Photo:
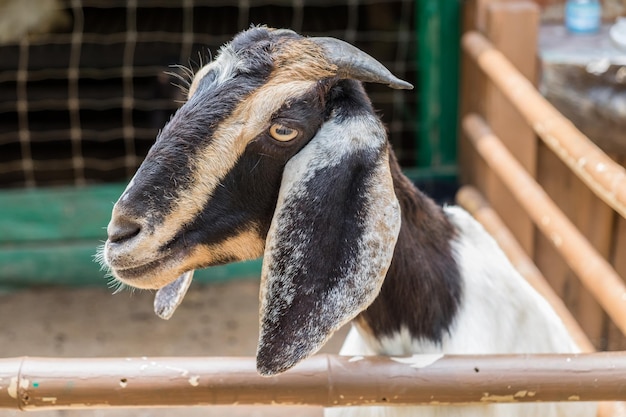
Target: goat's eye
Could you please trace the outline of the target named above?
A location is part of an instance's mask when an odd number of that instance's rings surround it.
[[[270,135],[277,141],[286,142],[292,140],[297,136],[299,132],[295,129],[290,128],[281,124],[276,123],[271,126],[269,130]]]

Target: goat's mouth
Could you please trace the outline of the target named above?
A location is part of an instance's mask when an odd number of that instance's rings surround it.
[[[160,269],[165,264],[173,257],[169,254],[167,255],[152,261],[137,266],[125,267],[114,269],[114,273],[119,279],[126,280],[131,280],[143,277],[150,274],[156,270]]]
[[[193,268],[185,268],[183,261],[185,257],[183,251],[179,250],[170,250],[165,254],[157,258],[146,261],[139,259],[128,260],[123,262],[107,259],[107,263],[113,276],[122,283],[132,287],[144,289],[158,289],[163,287],[174,281],[183,273]]]

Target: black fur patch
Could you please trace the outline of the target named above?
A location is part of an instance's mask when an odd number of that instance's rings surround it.
[[[402,172],[392,151],[390,149],[390,166],[394,183],[394,189],[402,210],[402,223],[392,262],[379,295],[369,308],[360,315],[359,319],[364,321],[375,337],[391,336],[405,326],[415,339],[425,339],[438,343],[449,330],[454,321],[461,301],[462,289],[460,273],[450,244],[455,235],[455,230],[444,214],[441,208],[414,186]],[[375,112],[360,82],[342,79],[329,95],[329,107],[333,107],[336,117],[340,120]]]
[[[341,122],[346,119],[358,117],[370,114],[374,114],[374,110],[368,97],[361,83],[358,81],[346,79],[347,80],[339,80],[336,85],[329,94],[327,110],[333,110],[337,121]]]
[[[390,161],[395,191],[402,210],[402,225],[394,253],[394,257],[379,295],[369,308],[360,315],[359,320],[363,320],[376,337],[391,336],[405,326],[415,339],[424,339],[438,343],[450,329],[454,321],[461,301],[462,287],[459,269],[452,252],[451,243],[456,233],[454,227],[447,219],[441,208],[416,188],[401,172],[395,157],[391,154]]]
[[[279,244],[272,254],[273,262],[268,273],[275,278],[268,282],[267,295],[269,307],[261,322],[262,338],[257,355],[257,367],[262,374],[272,374],[284,371],[317,350],[324,341],[348,317],[352,316],[355,306],[363,305],[370,293],[355,280],[360,260],[357,246],[364,232],[368,215],[366,188],[372,173],[371,167],[379,157],[376,151],[351,154],[337,165],[326,167],[305,184],[305,192],[299,193],[286,201],[281,209],[281,221],[290,226],[280,230],[274,238]]]

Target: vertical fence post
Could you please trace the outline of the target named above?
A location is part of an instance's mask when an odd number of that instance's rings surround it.
[[[584,234],[595,249],[605,258],[609,258],[612,228],[615,214],[612,209],[605,204],[585,185],[569,169],[545,144],[541,143],[538,150],[537,180],[578,229]],[[594,298],[580,283],[571,269],[545,236],[537,236],[534,258],[539,269],[543,271],[553,287],[561,297],[599,351],[608,348],[608,328],[610,321],[603,310]],[[623,339],[619,334],[615,334],[616,338]]]
[[[482,29],[485,35],[531,82],[535,83],[537,76],[537,38],[539,23],[539,10],[537,5],[531,1],[502,2],[481,0],[477,4],[475,26]],[[477,102],[474,103],[497,135],[503,138],[505,146],[514,154],[525,169],[533,176],[535,176],[537,140],[532,128],[526,123],[515,108],[493,84],[484,80],[479,86]],[[534,228],[530,219],[499,179],[478,164],[473,180],[486,196],[496,211],[502,214],[503,220],[527,253],[532,255],[534,242]]]
[[[612,234],[613,239],[610,250],[610,254],[611,262],[618,274],[622,277],[626,277],[626,218],[616,215],[612,230]],[[613,322],[609,321],[606,331],[606,335],[607,341],[606,346],[607,350],[626,350],[626,338],[619,329]],[[626,157],[619,158],[622,165],[626,166]],[[624,415],[626,415],[626,402],[624,408]]]
[[[420,97],[419,107],[418,152],[417,159],[418,167],[430,169],[434,177],[455,175],[456,171],[456,142],[458,126],[458,88],[460,45],[460,0],[423,0],[416,3],[417,10],[416,15],[418,31],[418,57],[420,77],[419,85]]]

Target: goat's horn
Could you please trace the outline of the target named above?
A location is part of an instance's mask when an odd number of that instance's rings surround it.
[[[308,39],[324,48],[326,58],[338,67],[338,76],[345,78],[356,79],[365,82],[369,82],[385,84],[394,89],[413,89],[413,85],[396,77],[384,66],[378,61],[366,53],[348,43],[338,39],[329,37],[314,37]]]

